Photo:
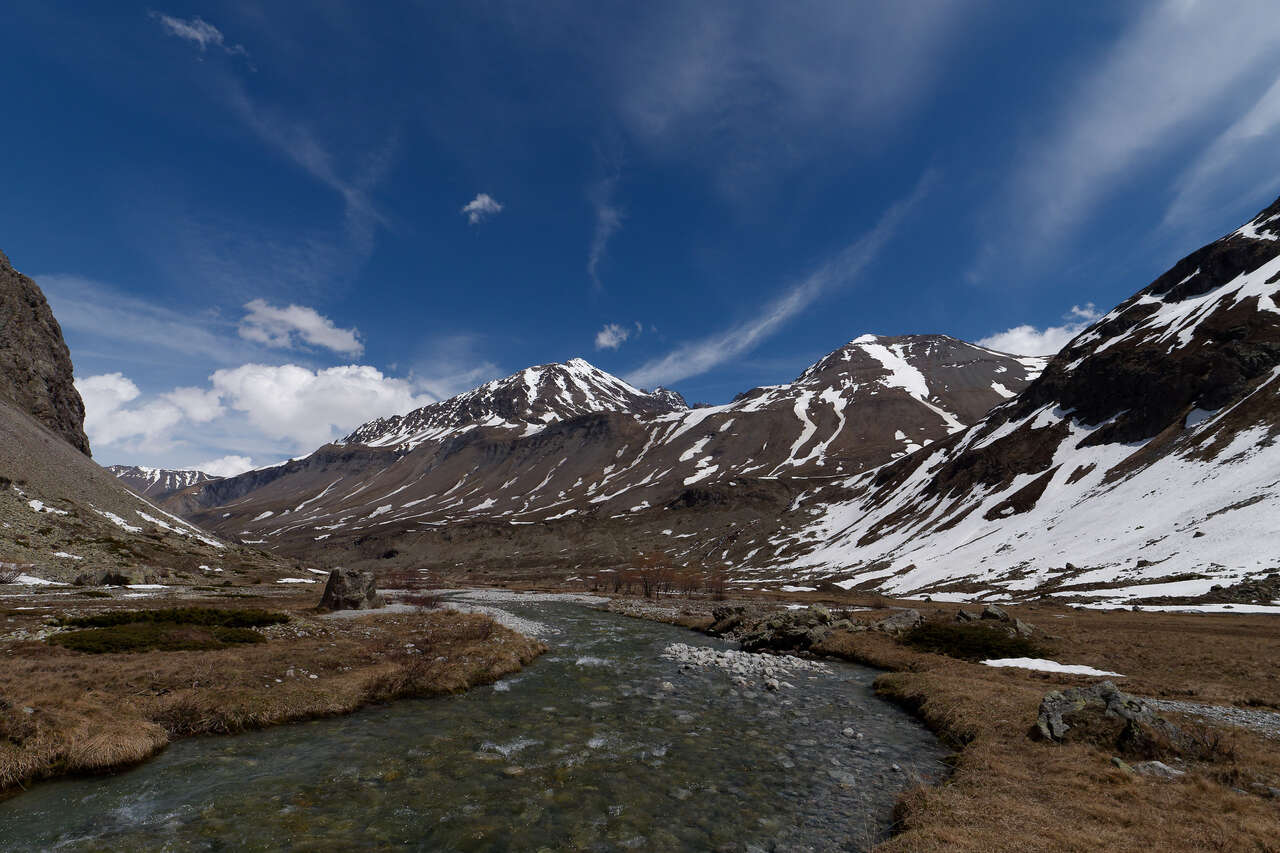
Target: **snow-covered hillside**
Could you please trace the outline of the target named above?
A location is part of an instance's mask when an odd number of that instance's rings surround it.
[[[842,484],[855,496],[824,508],[812,524],[775,545],[770,565],[744,575],[774,575],[784,563],[791,576],[832,579],[843,586],[871,586],[898,593],[1015,591],[1074,596],[1088,590],[1101,597],[1193,595],[1280,569],[1274,526],[1280,507],[1280,201],[1247,225],[1193,254],[1071,341],[1027,390],[954,439]]]
[[[144,497],[157,498],[172,492],[217,478],[198,470],[176,470],[138,466],[113,465],[106,468],[133,492]]]

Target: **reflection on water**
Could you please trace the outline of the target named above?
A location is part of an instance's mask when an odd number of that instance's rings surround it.
[[[561,602],[519,602],[501,607],[554,628],[550,652],[518,675],[458,697],[396,703],[351,715],[244,734],[179,742],[145,765],[117,776],[46,783],[0,805],[0,850],[134,850],[414,849],[435,851],[640,850],[858,850],[884,837],[895,794],[920,777],[937,778],[943,749],[922,727],[871,693],[872,670],[834,663],[830,674],[797,672],[780,692],[737,686],[723,670],[685,670],[659,655],[671,643],[729,647],[678,628],[636,620]]]

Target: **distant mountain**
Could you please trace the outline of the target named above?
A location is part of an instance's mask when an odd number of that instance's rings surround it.
[[[1028,385],[1045,360],[1011,357],[940,335],[896,337],[862,336],[809,368],[792,384],[753,389],[726,405],[690,409],[674,391],[644,392],[580,360],[534,367],[403,416],[372,421],[302,460],[196,486],[171,496],[168,504],[228,536],[263,539],[294,554],[346,548],[357,556],[374,551],[417,563],[439,561],[560,566],[578,552],[563,536],[590,527],[581,543],[602,560],[673,545],[651,529],[667,508],[678,507],[699,524],[696,542],[735,534],[743,508],[752,503],[776,521],[796,493],[812,487],[811,479],[847,475],[882,464],[958,431]],[[521,542],[512,554],[511,536]]]
[[[409,413],[370,421],[337,443],[410,449],[420,444],[479,428],[508,430],[529,436],[548,424],[595,412],[616,411],[637,414],[657,414],[688,409],[682,397],[663,388],[654,393],[644,392],[578,358],[562,363],[537,365],[441,402],[432,404]]]
[[[197,484],[220,479],[198,470],[176,470],[138,466],[113,465],[105,467],[134,493],[147,498],[158,499],[168,494]]]
[[[72,362],[60,328],[42,292],[33,280],[15,270],[6,256],[0,251],[0,398],[33,417],[87,456],[90,452],[89,442],[83,428],[84,405],[74,385]]]
[[[1279,200],[1248,224],[1188,256],[1072,340],[1025,391],[968,429],[891,465],[839,484],[843,494],[832,505],[811,502],[812,523],[772,543],[756,576],[800,575],[897,592],[923,593],[1001,591],[1060,595],[1151,596],[1197,595],[1280,569],[1275,530],[1280,511],[1280,207]]]

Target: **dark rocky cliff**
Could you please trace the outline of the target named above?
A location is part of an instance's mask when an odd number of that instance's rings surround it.
[[[83,402],[74,385],[72,362],[60,328],[42,292],[33,280],[14,269],[6,256],[0,251],[0,396],[31,415],[86,455],[91,455],[89,442],[83,427],[84,415]]]

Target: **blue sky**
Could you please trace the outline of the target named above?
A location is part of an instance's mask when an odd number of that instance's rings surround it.
[[[1280,17],[1271,3],[1164,0],[1069,4],[926,0],[909,3],[701,1],[697,3],[523,2],[261,4],[257,3],[86,4],[17,0],[8,4],[0,69],[6,92],[0,247],[47,291],[72,351],[97,461],[232,470],[304,453],[367,419],[424,403],[529,365],[579,356],[646,387],[665,383],[697,401],[721,402],[753,385],[787,381],[824,354],[863,333],[942,332],[1014,351],[1052,351],[1096,310],[1107,311],[1187,252],[1237,226],[1280,192]]]

